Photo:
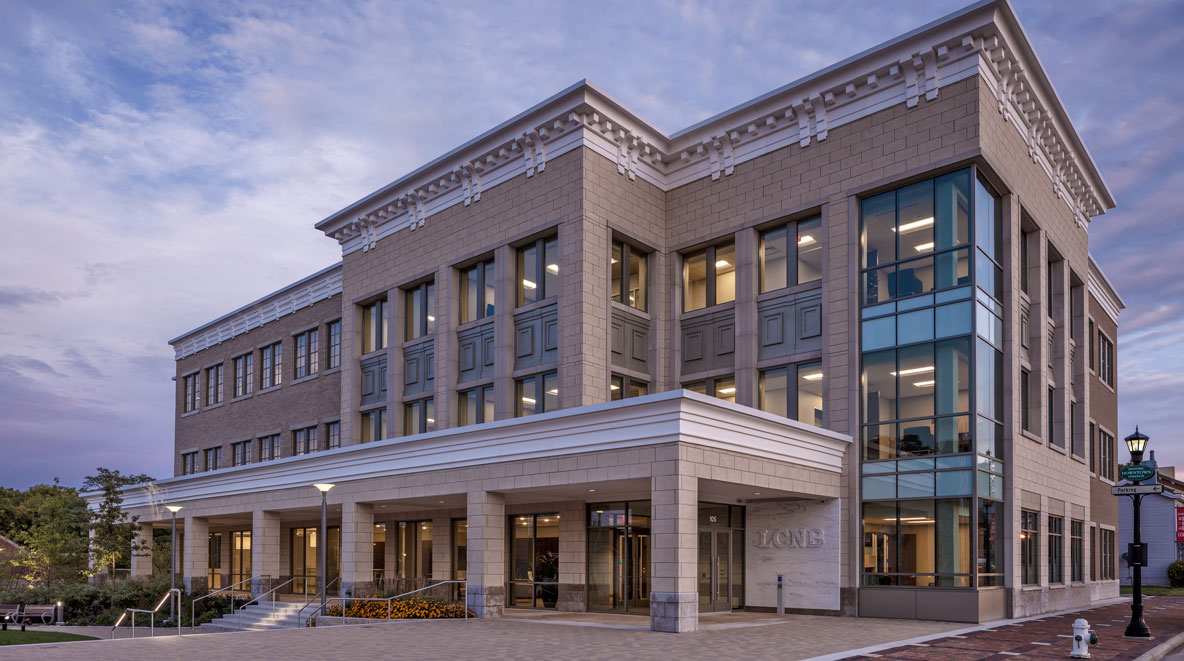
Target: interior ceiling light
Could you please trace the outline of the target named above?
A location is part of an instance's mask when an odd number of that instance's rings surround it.
[[[897,229],[894,228],[894,231],[899,231],[900,233],[904,233],[924,228],[934,224],[934,217],[930,217],[903,224]]]
[[[615,384],[611,384],[610,387],[611,390],[615,391],[620,389],[620,387],[619,386]]]
[[[553,274],[559,274],[559,266],[556,264],[549,264],[546,266],[546,270]]]
[[[924,381],[919,381],[914,383],[914,387],[932,387],[936,384],[934,380],[926,380]]]
[[[716,269],[723,268],[730,266],[729,262],[725,260],[720,260],[715,263]]]
[[[553,389],[549,390],[548,389],[547,394],[552,395],[558,395],[558,391],[556,387]]]
[[[823,372],[816,372],[814,373],[806,374],[802,376],[803,379],[809,381],[815,381],[819,380],[823,378]]]
[[[528,289],[535,289],[537,285],[533,282],[529,280],[523,279],[522,282],[523,286]]]
[[[536,400],[535,399],[523,396],[521,399],[523,403],[532,404],[530,405],[536,404]]]
[[[727,388],[723,388],[719,389],[719,392],[723,394],[731,394],[735,393],[736,389],[735,387],[725,387]]]
[[[934,372],[934,366],[923,366],[925,367],[912,368],[899,371],[899,376],[903,376]],[[898,372],[890,372],[890,374],[894,376],[898,375]]]
[[[798,239],[798,245],[801,246],[807,245],[815,243],[814,237],[807,235],[800,235]]]
[[[915,250],[919,252],[923,252],[932,250],[935,246],[934,242],[926,242],[928,243],[920,244],[915,246]]]

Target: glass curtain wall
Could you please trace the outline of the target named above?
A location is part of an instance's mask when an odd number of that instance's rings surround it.
[[[433,530],[431,521],[403,521],[398,523],[394,541],[396,566],[394,577],[395,581],[394,588],[400,593],[408,592],[428,585],[432,579],[432,550]]]
[[[649,611],[651,543],[650,530],[651,501],[634,501],[592,504],[588,507],[587,554],[587,602],[589,611],[645,612]]]
[[[319,569],[319,527],[314,527],[291,528],[291,565],[293,578],[292,589],[293,594],[313,595],[318,593]],[[326,569],[326,582],[330,583],[340,575],[340,526],[332,526],[327,528]]]
[[[1003,474],[1002,291],[1000,201],[971,167],[862,200],[861,214],[861,418],[864,585],[980,587],[1002,585],[1002,486]]]
[[[231,536],[231,572],[230,581],[232,585],[252,578],[251,549],[251,531],[232,531]],[[249,591],[250,585],[244,585],[235,589]]]
[[[508,584],[509,606],[523,608],[555,608],[558,597],[559,563],[559,514],[514,515],[509,524]]]
[[[225,587],[223,580],[222,567],[222,553],[223,533],[219,532],[209,533],[208,554],[208,573],[207,577],[209,589],[213,590]]]

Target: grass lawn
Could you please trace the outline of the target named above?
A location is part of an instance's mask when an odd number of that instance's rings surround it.
[[[40,631],[34,630],[23,632],[17,630],[0,631],[0,646],[62,642],[67,642],[89,640],[97,640],[95,637],[49,631]]]
[[[1184,596],[1184,588],[1177,588],[1158,586],[1143,586],[1142,591],[1145,596]],[[1125,595],[1132,594],[1132,588],[1129,586],[1120,586],[1120,593]]]

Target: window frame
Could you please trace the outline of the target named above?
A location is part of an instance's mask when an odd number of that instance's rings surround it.
[[[557,398],[561,395],[558,391],[558,370],[553,370],[524,376],[515,380],[515,417],[526,417],[560,409]],[[531,413],[526,413],[523,405],[524,393],[524,388],[527,381],[534,381],[536,389],[533,405],[536,409]],[[548,378],[554,378],[557,392],[554,396],[557,404],[555,409],[549,409],[546,405],[547,395],[546,390]]]
[[[720,388],[721,382],[732,381],[731,386],[725,386],[725,389],[729,387],[733,389],[730,393],[721,393],[733,396],[731,402],[735,404],[736,388],[735,374],[731,373],[692,381],[681,384],[682,389],[687,390],[726,401],[730,401],[725,398],[720,396],[722,389]],[[704,392],[700,392],[694,388],[701,384],[704,386]]]
[[[319,372],[319,329],[315,327],[298,333],[293,336],[294,352],[294,379],[299,379],[314,375]]]
[[[377,442],[385,439],[389,437],[389,433],[387,415],[387,408],[384,406],[365,411],[360,414],[361,422],[361,434],[359,434],[359,443],[363,444]],[[374,438],[367,438],[367,434],[375,436]]]
[[[1101,580],[1114,580],[1117,578],[1116,567],[1116,531],[1105,528],[1099,528],[1100,532],[1101,572]]]
[[[1064,566],[1064,516],[1048,514],[1047,518],[1048,538],[1047,544],[1048,554],[1048,581],[1049,585],[1065,583]]]
[[[181,475],[191,475],[197,473],[197,462],[199,453],[197,450],[181,454],[182,468]]]
[[[191,413],[200,409],[201,397],[201,389],[200,385],[201,371],[199,370],[186,375],[182,376],[182,385],[183,413]]]
[[[556,266],[557,271],[551,273],[557,278],[561,276],[562,268],[559,263],[560,259],[558,237],[558,233],[554,233],[515,247],[515,308],[541,303],[547,300],[558,296],[560,291],[548,292],[548,276],[549,266],[547,256],[547,247],[554,245],[556,261],[552,263]],[[539,292],[534,300],[527,302],[525,294],[527,288],[525,284],[528,274],[524,273],[524,251],[532,248],[536,249],[536,258],[534,278],[533,282],[535,286],[534,291]],[[561,290],[563,284],[561,280],[556,283],[556,288]]]
[[[1097,425],[1099,456],[1098,474],[1100,478],[1113,482],[1115,481],[1117,448],[1116,443],[1116,437],[1100,425]]]
[[[234,371],[234,398],[244,397],[253,393],[254,389],[254,352],[249,352],[235,357],[232,362]]]
[[[266,346],[260,349],[261,357],[261,390],[280,386],[283,382],[283,373],[282,369],[283,357],[282,340]]]
[[[259,437],[260,445],[260,462],[276,460],[282,458],[282,448],[280,434],[270,434]]]
[[[403,289],[404,297],[404,342],[409,342],[433,335],[435,331],[435,297],[436,290],[434,280],[430,279]],[[422,317],[418,319],[413,319],[414,299],[418,295],[423,303]]]
[[[649,382],[613,372],[610,376],[609,401],[617,401],[633,397],[645,396],[649,394]],[[638,395],[632,396],[628,394],[635,386],[641,388],[644,392]],[[617,393],[615,397],[613,393]]]
[[[459,289],[457,295],[459,313],[458,317],[460,325],[466,324],[490,317],[496,312],[496,262],[494,257],[490,256],[457,268],[459,273],[457,280]],[[467,301],[464,294],[468,285],[470,272],[474,273],[476,277],[475,283],[476,293],[475,309],[476,315],[469,319],[467,307]],[[490,292],[490,276],[492,272],[493,277],[494,309],[489,309],[489,302],[486,295]]]
[[[614,238],[610,247],[609,283],[610,291],[610,299],[624,305],[643,312],[648,311],[649,291],[649,266],[648,261],[650,252],[638,247],[634,244],[619,238]],[[630,267],[633,261],[639,256],[643,264],[643,272],[640,284],[642,305],[636,305],[628,301],[626,293],[629,289]],[[613,252],[618,250],[621,256],[620,261],[620,276],[618,286],[614,292],[612,284]]]
[[[219,404],[223,401],[223,389],[224,363],[220,363],[205,369],[206,379],[206,405],[207,407]]]
[[[325,428],[326,450],[336,449],[341,447],[341,432],[340,421],[332,421],[325,423]]]
[[[485,419],[485,398],[486,392],[495,402],[495,385],[487,384],[457,391],[457,416],[458,426],[469,426],[475,424],[481,424],[494,421]],[[476,400],[475,412],[478,420],[468,421],[463,418],[467,409],[467,399],[471,394]]]
[[[1070,583],[1079,583],[1084,582],[1084,521],[1080,520],[1071,519],[1069,536],[1070,540]]]
[[[249,439],[237,442],[231,444],[232,453],[231,451],[232,467],[248,465],[253,463],[252,444],[252,440]]]
[[[1021,509],[1020,536],[1020,572],[1021,585],[1039,585],[1039,523],[1040,519],[1039,512],[1025,509]]]
[[[682,314],[711,308],[722,304],[733,303],[736,297],[735,282],[733,288],[732,299],[718,303],[717,280],[718,276],[717,255],[719,248],[731,245],[734,253],[736,249],[735,235],[728,235],[707,246],[680,254],[682,265]],[[688,283],[687,260],[700,254],[705,254],[705,268],[706,278],[704,306],[691,309],[687,309],[687,295]],[[737,265],[733,264],[734,273],[738,269]]]
[[[1097,375],[1100,381],[1112,389],[1114,388],[1115,368],[1115,346],[1113,342],[1104,331],[1098,328],[1098,360]]]
[[[221,446],[214,446],[216,447],[207,448],[202,452],[204,464],[204,472],[208,472],[218,470],[221,468]],[[211,457],[213,460],[213,467],[211,467]]]
[[[378,351],[386,349],[389,343],[388,299],[384,296],[359,306],[361,321],[360,325],[362,344],[362,356]]]
[[[317,451],[317,425],[296,429],[292,431],[293,445],[293,451],[292,456],[299,456],[313,453]]]
[[[403,435],[408,436],[431,432],[437,430],[437,422],[435,416],[435,405],[434,396],[429,396],[410,401],[404,402],[403,407],[404,414],[403,419]],[[417,431],[412,431],[412,421],[411,416],[413,411],[418,419],[415,421],[419,428]]]
[[[821,215],[814,215],[797,220],[793,220],[762,230],[759,236],[757,265],[758,269],[758,294],[762,294],[777,291],[811,283],[822,282],[822,264],[819,265],[819,278],[804,281],[800,280],[800,243],[801,225],[811,223],[818,223],[819,233],[821,237],[823,227]],[[785,286],[772,289],[767,288],[766,284],[767,278],[765,257],[766,241],[768,235],[781,230],[786,230]],[[818,244],[818,250],[825,251],[825,236]],[[790,241],[790,228],[794,228],[797,239]]]
[[[326,334],[328,338],[327,369],[335,369],[341,367],[342,349],[342,321],[340,319],[326,323]]]

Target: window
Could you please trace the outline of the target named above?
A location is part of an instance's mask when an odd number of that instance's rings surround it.
[[[888,585],[958,587],[970,587],[972,569],[971,562],[971,507],[969,498],[948,498],[944,499],[903,500],[863,503],[863,585]]]
[[[1021,369],[1021,414],[1022,430],[1031,431],[1031,411],[1032,407],[1031,396],[1031,373],[1027,370]]]
[[[1004,577],[1003,568],[1003,549],[1000,516],[1004,503],[979,498],[977,550],[978,587],[1002,586]]]
[[[361,415],[362,428],[361,439],[361,443],[369,443],[387,438],[386,408],[367,411]]]
[[[262,369],[262,388],[268,388],[280,385],[282,382],[282,342],[278,342],[262,349],[262,357],[261,361]]]
[[[610,262],[610,293],[612,300],[645,311],[647,304],[647,254],[640,250],[619,240],[612,243]]]
[[[1039,583],[1038,566],[1038,557],[1039,535],[1038,525],[1039,517],[1038,513],[1025,510],[1021,510],[1021,563],[1022,585],[1035,585]]]
[[[1117,577],[1116,573],[1115,558],[1116,551],[1115,546],[1115,530],[1100,529],[1101,545],[1100,552],[1101,564],[1101,576],[1102,580],[1113,580]]]
[[[821,362],[811,362],[762,371],[760,375],[759,394],[759,409],[817,426],[823,425],[823,374]]]
[[[1114,387],[1114,345],[1104,334],[1099,331],[1098,336],[1098,376],[1101,381],[1110,387]]]
[[[1030,279],[1029,272],[1029,249],[1028,244],[1032,234],[1027,232],[1022,232],[1020,242],[1020,277],[1021,291],[1026,294],[1030,293],[1029,290],[1029,283]]]
[[[184,396],[183,411],[187,413],[197,410],[200,406],[200,373],[197,372],[183,377],[184,385]]]
[[[687,390],[715,397],[730,402],[735,402],[736,387],[735,382],[734,375],[727,375],[689,383],[684,383],[682,387]]]
[[[760,289],[762,293],[821,279],[822,263],[822,245],[821,218],[791,223],[762,233],[759,258],[760,266]]]
[[[433,529],[431,521],[399,521],[395,530],[395,558],[396,562],[395,573],[400,591],[408,591],[426,585],[432,577],[432,551]]]
[[[217,447],[213,448],[209,448],[205,450],[205,471],[212,471],[220,468],[221,460],[221,447]]]
[[[329,323],[327,326],[329,342],[328,364],[327,369],[334,369],[341,366],[342,336],[341,321],[337,320]]]
[[[335,449],[341,447],[341,440],[340,421],[335,421],[326,424],[326,438],[327,440],[326,449]]]
[[[458,392],[458,425],[463,426],[494,421],[495,414],[494,386],[490,385]]]
[[[385,348],[387,344],[388,329],[387,312],[387,299],[381,299],[372,303],[362,306],[362,353],[367,354]]]
[[[559,554],[559,513],[522,515],[512,517],[509,523],[508,557],[509,561],[507,596],[507,606],[522,608],[542,607],[554,609],[558,600],[560,559]]]
[[[490,316],[494,313],[496,284],[494,263],[491,259],[479,262],[460,271],[460,323],[466,323]]]
[[[1056,408],[1055,403],[1055,389],[1049,386],[1048,391],[1048,404],[1047,427],[1047,441],[1051,444],[1062,446],[1064,444],[1055,437],[1055,421],[1054,412]]]
[[[1098,433],[1099,457],[1098,474],[1103,478],[1113,481],[1115,477],[1116,466],[1115,461],[1116,454],[1115,437],[1103,430],[1099,428]]]
[[[1088,425],[1088,446],[1089,464],[1090,472],[1096,474],[1097,472],[1097,455],[1098,451],[1096,431],[1096,427],[1095,423],[1091,421]],[[1094,548],[1092,544],[1091,542],[1091,548]]]
[[[413,435],[426,432],[434,431],[436,426],[434,398],[428,398],[404,404],[404,435]]]
[[[559,291],[559,252],[557,236],[544,239],[540,239],[533,243],[517,250],[517,305],[521,306],[537,302],[558,295]]]
[[[232,466],[241,466],[253,463],[252,446],[252,442],[249,440],[232,444]]]
[[[1055,263],[1052,259],[1047,262],[1046,279],[1046,288],[1044,305],[1049,319],[1052,319],[1054,315],[1054,275]],[[1051,255],[1052,249],[1051,244],[1049,247]]]
[[[559,409],[557,373],[553,372],[546,374],[533,376],[518,380],[516,384],[516,415],[520,417]]]
[[[434,333],[435,329],[435,287],[434,282],[427,282],[405,291],[405,340],[413,340]]]
[[[236,398],[250,394],[253,390],[253,354],[249,353],[244,355],[234,358],[233,362],[234,374],[234,395]]]
[[[223,365],[220,364],[206,369],[206,379],[207,389],[206,406],[210,406],[221,403],[223,398]]]
[[[1070,580],[1073,582],[1083,582],[1084,566],[1083,531],[1084,525],[1082,521],[1075,520],[1071,520],[1070,539],[1070,551],[1071,575]]]
[[[1063,517],[1048,516],[1048,580],[1049,584],[1064,582],[1063,569],[1064,550],[1063,543]]]
[[[1090,371],[1094,371],[1096,368],[1096,343],[1095,326],[1093,321],[1091,318],[1088,322],[1088,367]]]
[[[302,378],[317,373],[319,366],[319,334],[317,329],[311,329],[295,336],[295,378]]]
[[[1090,559],[1090,580],[1094,581],[1098,580],[1098,563],[1099,549],[1097,545],[1097,526],[1091,525],[1089,529],[1091,554]]]
[[[181,456],[182,462],[182,475],[186,475],[195,474],[197,471],[197,465],[198,453],[196,452],[183,453]]]
[[[260,437],[260,461],[268,461],[281,458],[280,434],[271,435]]]
[[[293,431],[294,449],[295,456],[311,453],[317,450],[317,427],[309,427]]]
[[[735,241],[728,241],[723,243],[684,255],[683,260],[683,311],[687,312],[735,300]]]
[[[612,375],[610,379],[610,401],[616,401],[621,399],[642,396],[648,394],[648,383],[619,375]]]

